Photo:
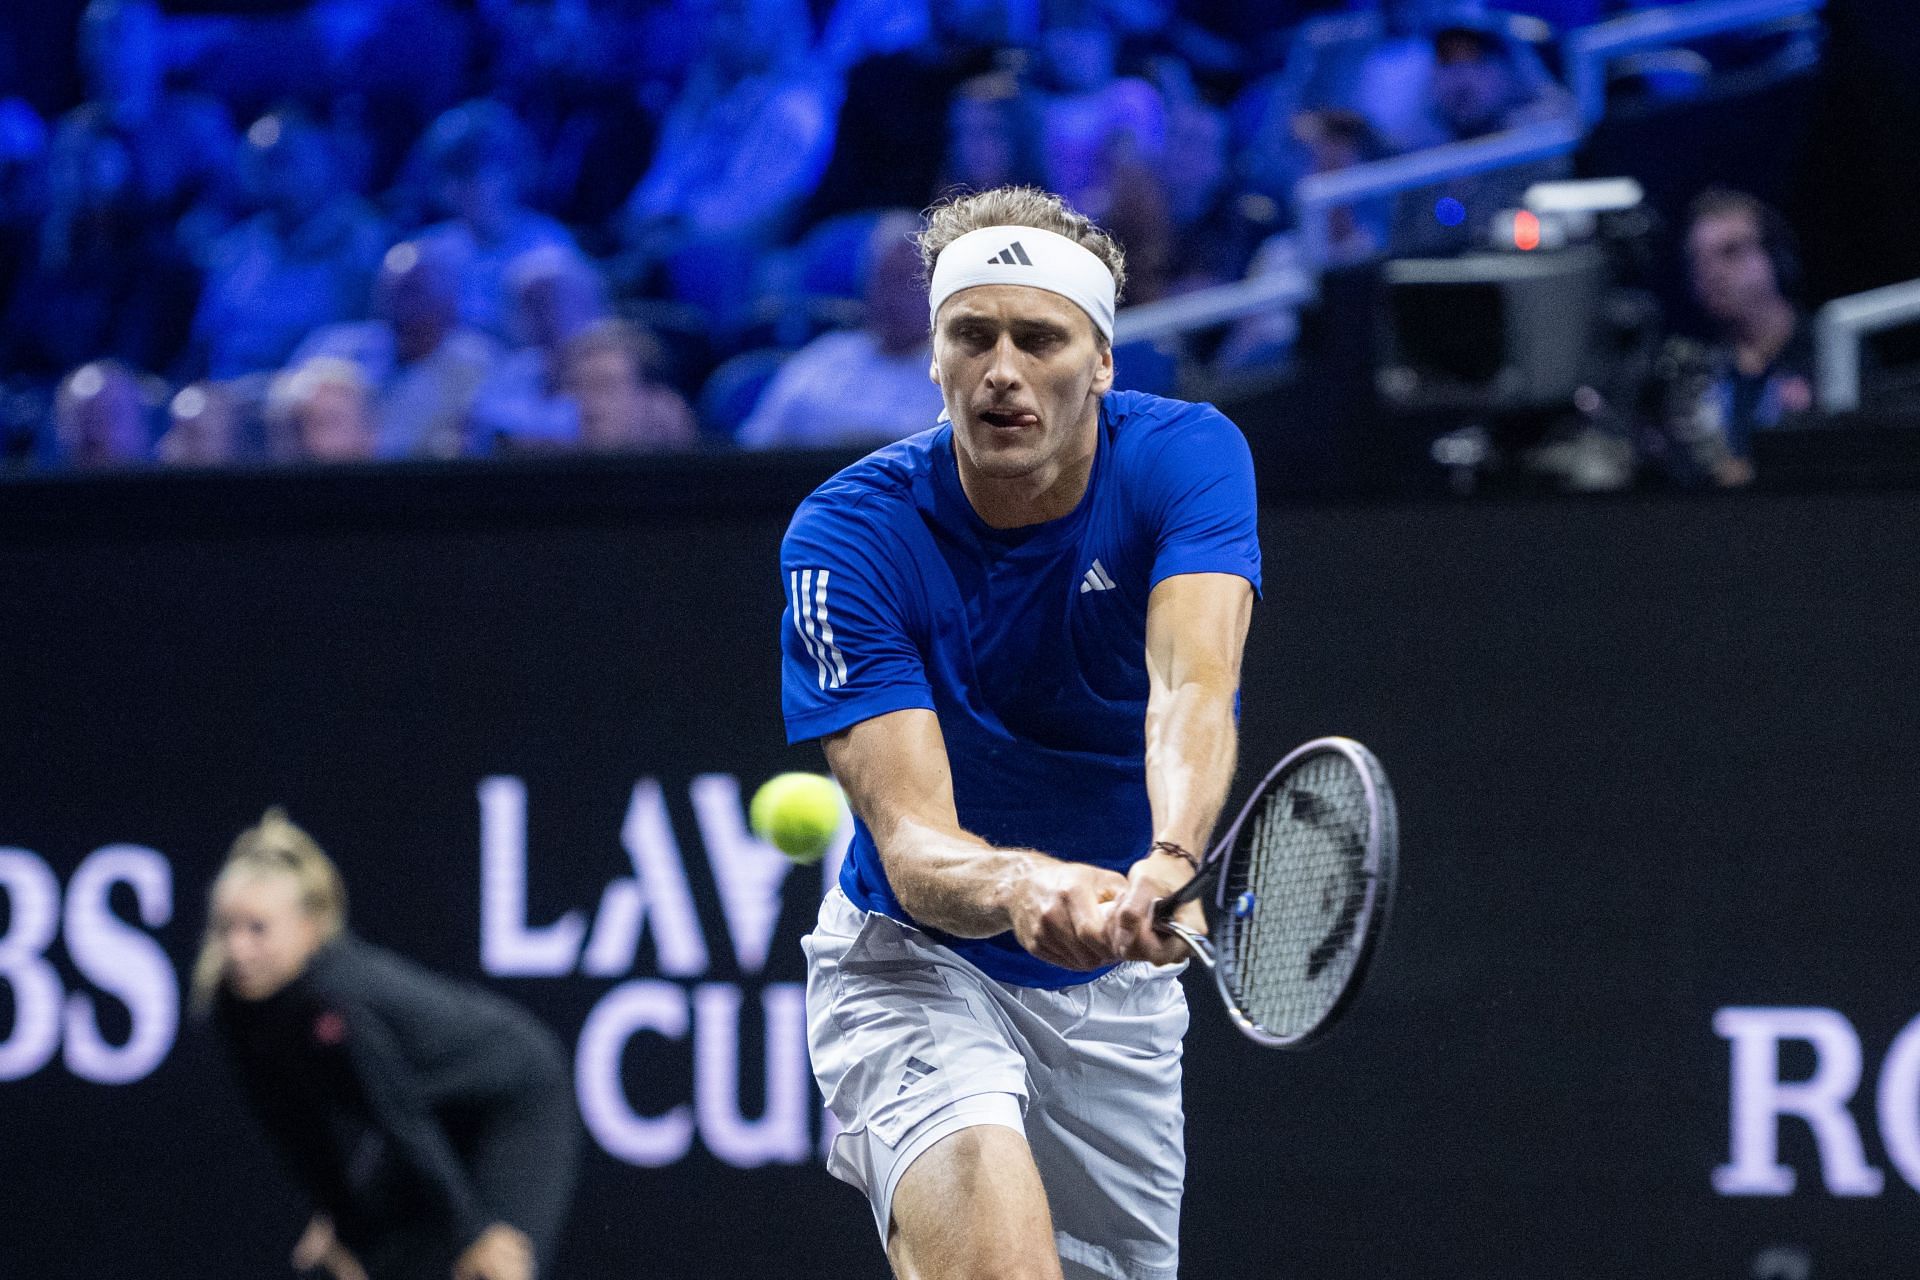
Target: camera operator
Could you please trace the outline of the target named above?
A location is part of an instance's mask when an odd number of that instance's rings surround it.
[[[1716,331],[1710,345],[1670,342],[1662,361],[1667,423],[1677,448],[1674,462],[1680,470],[1726,488],[1753,481],[1752,442],[1756,432],[1779,428],[1813,407],[1814,351],[1810,325],[1793,300],[1799,275],[1790,228],[1779,213],[1752,195],[1715,187],[1700,195],[1689,209],[1685,244],[1692,292]]]

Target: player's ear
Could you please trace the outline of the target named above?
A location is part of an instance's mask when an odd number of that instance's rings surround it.
[[[1096,337],[1096,344],[1099,350],[1099,363],[1095,373],[1091,390],[1096,395],[1103,395],[1112,389],[1115,372],[1112,343]]]
[[[930,357],[929,370],[928,369],[930,381],[936,386],[940,386],[940,379],[939,366],[937,357]]]

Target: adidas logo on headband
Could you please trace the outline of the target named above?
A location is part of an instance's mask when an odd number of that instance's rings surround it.
[[[929,291],[929,322],[937,323],[941,305],[955,293],[978,286],[1002,284],[1044,290],[1063,296],[1085,312],[1101,335],[1111,342],[1117,289],[1113,273],[1102,259],[1078,242],[1053,231],[1024,224],[1005,224],[969,230],[943,249],[934,263]],[[989,256],[981,256],[990,249],[998,249]]]

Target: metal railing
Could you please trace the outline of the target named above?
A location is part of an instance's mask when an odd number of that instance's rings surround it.
[[[1545,121],[1472,140],[1442,145],[1329,173],[1307,175],[1296,184],[1294,201],[1304,258],[1316,271],[1326,263],[1328,214],[1336,208],[1434,185],[1452,179],[1572,154],[1583,137],[1574,121]]]
[[[1115,345],[1154,340],[1218,324],[1274,308],[1298,307],[1313,301],[1318,292],[1312,277],[1298,270],[1262,275],[1173,298],[1124,309],[1115,316]]]
[[[1822,307],[1815,318],[1816,378],[1820,408],[1828,412],[1851,412],[1859,407],[1861,392],[1861,350],[1864,339],[1873,334],[1920,321],[1920,280],[1913,280],[1834,300]]]
[[[1328,212],[1364,200],[1387,197],[1459,177],[1571,154],[1605,111],[1607,66],[1616,58],[1635,52],[1814,14],[1825,8],[1826,0],[1701,0],[1619,18],[1568,32],[1562,46],[1577,115],[1571,120],[1542,122],[1471,141],[1444,145],[1331,173],[1308,175],[1295,185],[1294,203],[1304,260],[1311,275],[1326,266]],[[1122,310],[1116,318],[1116,340],[1148,339],[1209,327],[1259,310],[1262,305],[1300,305],[1318,293],[1311,278],[1304,289],[1293,277],[1266,285],[1275,291],[1271,301],[1252,302],[1263,295],[1259,279],[1229,283],[1173,300]]]
[[[1813,15],[1825,7],[1825,0],[1705,0],[1701,2],[1645,11],[1570,31],[1561,45],[1568,81],[1583,123],[1590,129],[1605,113],[1608,66],[1612,61],[1626,55],[1729,32]]]

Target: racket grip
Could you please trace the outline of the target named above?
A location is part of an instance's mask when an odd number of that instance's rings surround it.
[[[1211,972],[1215,967],[1213,948],[1209,939],[1183,925],[1169,919],[1156,920],[1156,928],[1160,931],[1180,938],[1187,946],[1190,952]],[[1171,898],[1162,902],[1173,902]]]
[[[1173,894],[1158,900],[1154,905],[1153,912],[1156,925],[1164,924],[1169,921],[1177,909],[1197,899],[1212,882],[1216,871],[1215,867],[1209,866],[1204,868]]]

